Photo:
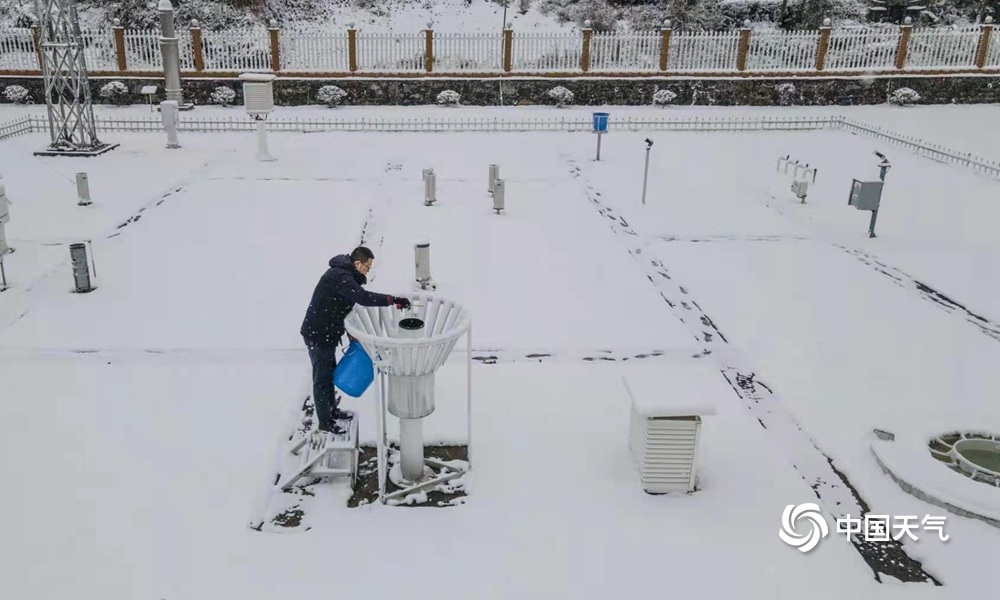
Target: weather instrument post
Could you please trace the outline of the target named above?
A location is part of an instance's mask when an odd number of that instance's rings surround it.
[[[853,180],[848,204],[859,210],[866,210],[872,213],[869,226],[869,238],[875,238],[875,228],[885,177],[891,165],[887,158],[877,150],[874,154],[882,160],[878,166],[880,170],[879,181],[865,181]]]
[[[642,193],[642,205],[646,205],[646,196],[648,175],[648,171],[651,147],[653,146],[653,141],[648,138],[644,140],[647,145],[646,148],[645,163],[643,184]]]
[[[257,131],[257,159],[262,162],[270,162],[275,160],[269,153],[266,134],[265,123],[268,114],[274,110],[273,80],[277,77],[273,74],[251,73],[244,73],[239,76],[243,83],[245,109],[249,116],[256,121]]]
[[[609,113],[601,112],[595,112],[593,115],[593,130],[597,135],[597,145],[596,160],[600,162],[601,140],[603,134],[607,133],[608,125]]]

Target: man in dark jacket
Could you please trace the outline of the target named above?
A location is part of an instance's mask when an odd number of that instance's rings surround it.
[[[313,397],[318,429],[325,432],[343,433],[335,429],[337,419],[345,417],[338,409],[339,400],[333,391],[333,373],[336,366],[336,350],[346,330],[344,320],[357,303],[363,306],[395,306],[402,310],[410,307],[409,299],[366,291],[361,286],[367,283],[367,275],[372,267],[374,255],[367,247],[359,246],[348,255],[338,255],[329,260],[329,268],[321,277],[314,291],[300,330],[308,350],[312,365]]]

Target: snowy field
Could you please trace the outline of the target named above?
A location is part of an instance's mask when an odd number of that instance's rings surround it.
[[[271,599],[296,594],[378,598],[603,598],[670,593],[725,598],[949,598],[993,589],[987,560],[1000,549],[1000,530],[908,496],[879,469],[868,447],[872,428],[923,434],[961,418],[1000,433],[1000,240],[999,183],[840,131],[731,133],[661,132],[606,135],[600,162],[594,162],[594,137],[586,133],[452,134],[327,133],[270,135],[274,163],[256,163],[252,133],[182,134],[180,150],[166,150],[161,134],[104,134],[122,147],[98,159],[34,158],[47,139],[38,133],[0,141],[0,166],[12,208],[7,237],[16,251],[3,259],[11,288],[0,294],[0,478],[8,483],[0,507],[8,519],[0,544],[0,596],[15,598]],[[368,289],[399,295],[412,291],[414,242],[431,241],[431,268],[439,293],[466,304],[473,315],[473,475],[467,504],[450,508],[344,507],[341,483],[312,500],[305,527],[281,535],[250,530],[273,479],[276,456],[307,388],[308,359],[297,331],[310,295],[329,258],[365,242],[377,256]],[[621,377],[660,377],[665,390],[695,378],[698,397],[675,397],[677,404],[715,403],[702,428],[698,492],[681,497],[644,494],[627,451],[629,408]],[[839,497],[811,466],[830,457],[876,515],[947,515],[947,543],[926,531],[902,548],[945,585],[878,583],[859,553],[832,528]],[[978,106],[965,117],[949,107],[866,108],[867,117],[844,110],[781,109],[781,116],[841,113],[967,151],[988,154]],[[461,343],[437,377],[437,411],[426,421],[428,441],[465,443],[465,352]],[[807,555],[783,543],[777,535],[785,505],[817,501],[831,524],[831,534]],[[868,215],[846,205],[851,179],[871,177],[878,148],[892,159],[874,240],[867,237]],[[786,153],[820,168],[804,205],[773,172],[776,159]],[[73,295],[67,244],[90,241],[97,273],[94,293]],[[496,162],[507,183],[507,211],[496,216],[486,191],[487,165]],[[439,109],[337,109],[336,116],[439,117]],[[360,414],[362,443],[374,440],[374,393],[344,403]],[[769,390],[766,408],[733,385],[732,373],[751,374]],[[88,172],[94,206],[76,207],[74,172]],[[437,173],[438,205],[423,206],[421,169]],[[640,204],[645,137],[654,139],[646,206]],[[588,108],[486,113],[587,118]],[[750,117],[760,109],[688,109],[667,112]],[[664,115],[662,110],[613,108],[612,113]],[[3,106],[0,123],[24,113]],[[926,468],[948,470],[925,455]]]

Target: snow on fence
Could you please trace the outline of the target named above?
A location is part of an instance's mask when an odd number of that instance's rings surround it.
[[[117,55],[113,35],[111,29],[99,29],[97,30],[85,30],[81,31],[84,44],[84,56],[88,70],[117,70]]]
[[[672,118],[665,117],[619,118],[609,120],[609,129],[621,131],[695,131],[718,132],[758,131],[799,131],[837,129],[886,141],[921,156],[970,169],[975,172],[1000,181],[1000,163],[949,148],[841,116],[824,117]],[[554,118],[504,119],[496,118],[399,119],[269,119],[265,126],[272,131],[297,132],[305,133],[337,131],[408,132],[529,132],[533,131],[588,132],[592,130],[592,119]],[[187,132],[226,132],[255,131],[256,123],[248,118],[210,118],[181,116],[179,130]],[[162,120],[155,118],[109,118],[96,116],[96,128],[103,132],[163,132]],[[0,140],[32,132],[48,132],[48,120],[40,116],[28,116],[0,125]]]
[[[996,27],[992,30],[991,37],[984,67],[1000,67],[1000,27]]]
[[[979,26],[972,26],[964,28],[914,29],[909,40],[906,67],[916,69],[936,69],[952,67],[963,67],[975,64],[976,53],[982,34]]]
[[[126,61],[128,68],[136,70],[155,70],[160,68],[161,60],[161,54],[158,30],[126,30],[124,32],[124,41]]]
[[[590,51],[590,69],[604,71],[657,71],[659,67],[661,36],[659,32],[641,32],[622,34],[614,32],[598,33],[592,35]]]
[[[816,69],[816,59],[820,35],[818,31],[769,31],[765,32],[753,32],[750,38],[746,70],[774,70],[791,71],[812,70]]]
[[[424,33],[375,33],[357,32],[357,52],[358,70],[363,71],[408,71],[425,69],[426,38]]]
[[[48,125],[46,120],[38,117],[24,117],[7,123],[0,124],[0,140],[1,140],[33,132],[40,129],[34,121],[41,121],[42,126],[47,128]]]
[[[203,31],[202,40],[202,51],[206,71],[269,71],[271,67],[270,35],[266,29],[256,28],[254,29],[233,29],[207,33]]]
[[[279,33],[279,40],[281,69],[286,71],[315,72],[347,72],[349,68],[349,59],[348,34],[344,32],[310,32],[282,29]]]
[[[271,34],[263,27],[214,31],[201,30],[201,53],[205,71],[271,70],[272,51],[278,54],[280,71],[342,73],[350,70],[351,59],[348,33],[281,28],[276,49],[271,47]],[[742,30],[725,32],[671,31],[667,72],[737,72],[741,34],[749,35],[745,72],[811,72],[816,68],[821,36],[819,31]],[[878,25],[831,29],[824,65],[827,71],[865,72],[895,69],[900,55],[901,27]],[[975,68],[984,25],[958,28],[912,28],[903,67],[914,70]],[[526,73],[580,72],[585,36],[578,32],[512,32],[511,71]],[[594,32],[590,37],[589,65],[592,72],[659,72],[662,31],[640,32]],[[499,32],[473,33],[432,32],[433,72],[495,72],[503,69],[504,57],[503,35]],[[426,71],[427,33],[384,33],[357,31],[354,58],[358,72],[413,72]],[[0,30],[0,69],[37,71],[38,61],[31,28]],[[126,71],[160,70],[161,64],[158,30],[125,30],[123,38]],[[116,40],[110,28],[83,31],[88,68],[97,71],[118,71]],[[178,34],[182,70],[195,69],[195,56],[190,29],[180,28]],[[1000,28],[993,28],[983,67],[1000,67]]]
[[[503,64],[503,35],[496,33],[439,33],[435,32],[433,42],[434,70],[449,71],[483,72],[488,71],[501,71]]]
[[[915,137],[903,135],[889,130],[844,117],[837,117],[833,122],[834,128],[842,129],[856,134],[861,134],[881,140],[906,149],[916,154],[942,162],[962,166],[989,177],[1000,180],[1000,163],[967,153],[963,153],[940,145],[930,143]]]
[[[739,42],[739,31],[729,32],[675,32],[671,35],[669,53],[669,69],[673,71],[736,71]]]
[[[33,70],[38,68],[38,59],[31,29],[8,29],[0,32],[0,69],[19,70]]]
[[[836,29],[831,31],[825,66],[826,70],[861,70],[865,71],[894,68],[900,33],[897,27],[857,27],[845,29]]]
[[[512,70],[519,71],[542,71],[546,72],[563,71],[575,71],[580,69],[582,49],[581,36],[576,33],[522,33],[514,31],[512,43]]]

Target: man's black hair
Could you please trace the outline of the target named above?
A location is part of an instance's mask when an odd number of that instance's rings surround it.
[[[364,246],[359,246],[352,251],[350,255],[351,260],[363,263],[374,259],[374,255],[370,249]]]

